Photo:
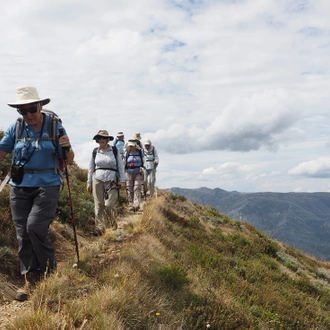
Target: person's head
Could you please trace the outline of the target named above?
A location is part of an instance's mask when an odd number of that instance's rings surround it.
[[[29,124],[34,124],[42,119],[41,110],[42,110],[42,106],[49,103],[51,99],[47,98],[41,99],[38,94],[38,90],[34,87],[26,86],[16,88],[16,101],[11,102],[7,103],[9,106],[17,109],[18,113],[22,115],[25,121]]]
[[[113,136],[111,136],[109,135],[107,130],[99,130],[97,134],[93,137],[93,141],[94,140],[98,143],[103,143],[107,144],[108,142],[113,140],[114,139]]]
[[[126,149],[130,151],[131,152],[135,152],[138,148],[138,146],[135,139],[132,139],[128,140],[128,141],[126,145]]]
[[[142,138],[140,133],[138,132],[137,131],[134,135],[134,139],[139,140],[139,142]]]
[[[117,137],[119,140],[123,140],[124,138],[124,133],[123,132],[119,132],[117,133]]]
[[[152,145],[151,140],[147,139],[144,144],[145,149],[148,150],[149,150],[149,149],[151,146]]]

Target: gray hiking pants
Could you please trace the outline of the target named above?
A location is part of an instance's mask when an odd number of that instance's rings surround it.
[[[150,197],[153,197],[155,189],[156,174],[156,170],[154,169],[147,170],[147,168],[144,172],[144,193],[145,195],[148,190],[148,185],[149,183],[150,193]]]
[[[52,268],[56,265],[55,253],[52,244],[49,239],[49,225],[53,222],[55,215],[60,186],[51,186],[49,187],[25,187],[21,188],[15,187],[11,187],[10,192],[10,202],[12,215],[12,219],[16,228],[16,233],[19,245],[18,253],[20,262],[20,271],[22,275],[26,274],[30,272],[37,274],[41,274],[46,271],[47,265]]]

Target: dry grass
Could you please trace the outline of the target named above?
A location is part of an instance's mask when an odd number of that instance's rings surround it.
[[[74,255],[71,250],[70,258],[63,262],[57,273],[39,284],[31,297],[31,307],[19,316],[8,329],[66,329],[134,330],[155,329],[186,329],[190,330],[205,329],[207,324],[213,329],[330,329],[330,263],[318,261],[271,239],[251,226],[228,218],[211,208],[188,202],[184,199],[159,191],[157,199],[150,200],[139,217],[125,217],[122,228],[114,232],[110,231],[100,238],[85,242],[81,248],[81,263],[73,269]],[[56,240],[60,240],[59,236],[53,235]]]

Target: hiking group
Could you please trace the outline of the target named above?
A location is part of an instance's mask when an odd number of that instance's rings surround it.
[[[44,277],[50,275],[56,268],[56,260],[54,248],[49,239],[49,228],[55,217],[60,188],[63,181],[63,171],[67,180],[78,262],[79,258],[68,175],[67,170],[67,164],[73,164],[75,155],[68,136],[60,118],[51,111],[42,108],[50,102],[49,98],[40,98],[35,87],[24,86],[16,88],[16,100],[7,104],[11,107],[16,109],[21,116],[7,128],[0,142],[0,159],[4,158],[8,153],[12,154],[10,171],[2,183],[0,189],[9,181],[10,187],[10,204],[12,219],[15,226],[18,243],[18,252],[20,272],[24,279],[24,285],[16,293],[15,300],[24,301],[28,298],[31,287]],[[145,197],[149,188],[151,198],[155,193],[156,169],[159,162],[158,154],[150,140],[146,140],[143,149],[140,133],[136,133],[125,145],[124,133],[119,131],[115,140],[106,130],[100,130],[93,138],[99,145],[92,152],[88,170],[87,191],[93,193],[95,212],[95,228],[94,235],[102,235],[107,227],[117,229],[116,217],[117,213],[116,204],[121,190],[126,188],[130,211],[136,211],[140,209],[141,196],[142,189]]]
[[[92,138],[100,145],[93,150],[88,169],[87,190],[89,193],[93,193],[95,212],[95,230],[92,234],[96,236],[102,235],[108,226],[115,230],[117,226],[116,218],[117,214],[116,203],[120,194],[120,189],[126,189],[129,206],[129,210],[135,212],[140,209],[142,190],[146,199],[147,190],[150,189],[150,197],[153,197],[155,191],[156,169],[159,162],[158,154],[156,150],[152,145],[150,140],[145,140],[145,150],[142,146],[140,133],[135,133],[134,137],[130,139],[125,143],[123,132],[118,132],[116,138],[108,134],[108,130],[101,130]],[[109,141],[113,141],[111,145]]]

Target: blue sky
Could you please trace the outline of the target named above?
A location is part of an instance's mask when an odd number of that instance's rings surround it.
[[[51,97],[51,103],[46,107],[60,115],[71,139],[76,155],[76,163],[86,169],[95,143],[92,139],[99,129],[105,129],[115,136],[118,131],[123,131],[127,140],[139,131],[144,139],[150,139],[159,151],[160,161],[157,174],[157,184],[159,188],[179,187],[183,188],[218,187],[229,191],[254,192],[266,191],[283,192],[295,191],[300,192],[330,191],[330,141],[329,137],[330,71],[330,2],[301,0],[236,0],[184,1],[146,0],[126,1],[98,0],[16,1],[2,0],[0,16],[0,49],[1,71],[0,80],[1,128],[5,130],[16,118],[18,114],[6,104],[14,100],[16,87],[26,85],[36,86],[41,98]]]

